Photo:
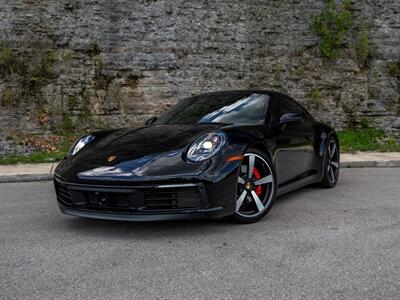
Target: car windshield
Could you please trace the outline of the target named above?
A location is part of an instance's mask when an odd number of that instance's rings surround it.
[[[238,124],[264,124],[269,97],[267,94],[247,93],[248,94],[239,93],[237,94],[211,94],[201,95],[185,99],[175,105],[158,119],[154,124],[204,124],[215,123]]]

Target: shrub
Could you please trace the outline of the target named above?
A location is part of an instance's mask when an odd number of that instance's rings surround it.
[[[362,25],[358,37],[356,48],[357,55],[359,64],[363,67],[367,67],[370,60],[372,56],[372,52],[373,52],[371,44],[369,40],[368,32],[368,28],[366,25]]]
[[[337,56],[337,50],[341,48],[345,37],[349,30],[352,24],[352,14],[350,10],[350,0],[344,0],[342,6],[338,7],[336,0],[325,0],[324,8],[320,15],[314,17],[311,25],[313,32],[319,36],[320,38],[319,48],[323,57],[329,59]]]

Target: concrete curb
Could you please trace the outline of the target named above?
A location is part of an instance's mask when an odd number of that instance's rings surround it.
[[[341,162],[340,167],[343,168],[375,168],[396,167],[400,167],[400,161],[398,160],[392,160],[388,161],[355,161]]]
[[[375,168],[396,167],[400,167],[400,160],[391,160],[387,161],[345,161],[340,164],[341,168]],[[53,174],[48,173],[46,174],[26,174],[4,175],[0,175],[0,183],[24,182],[45,181],[49,181],[53,180]]]
[[[49,181],[53,180],[53,174],[19,174],[17,175],[6,175],[0,176],[0,183],[4,183],[21,182],[25,182],[44,181]]]

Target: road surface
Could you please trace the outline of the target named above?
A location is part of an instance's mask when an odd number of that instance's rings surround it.
[[[267,217],[257,224],[239,225],[223,221],[172,222],[158,223],[128,223],[82,219],[61,214],[57,207],[51,182],[0,184],[0,299],[195,299],[350,299],[400,299],[400,168],[372,169],[344,169],[338,186],[334,189],[306,188],[279,198]]]

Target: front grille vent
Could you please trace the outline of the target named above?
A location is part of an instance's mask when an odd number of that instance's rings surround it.
[[[160,210],[183,209],[194,209],[201,208],[202,204],[199,192],[195,186],[191,188],[157,189],[152,190],[148,190],[144,192],[144,210]]]
[[[62,204],[67,206],[72,204],[72,199],[70,194],[67,188],[56,181],[55,182],[55,188],[58,201]]]
[[[203,202],[198,186],[168,187],[160,187],[120,188],[89,188],[81,189],[75,185],[71,190],[67,186],[55,180],[55,188],[58,201],[61,205],[73,207],[77,209],[82,209],[96,211],[121,212],[131,213],[134,212],[164,212],[182,210],[202,209],[207,207]]]

